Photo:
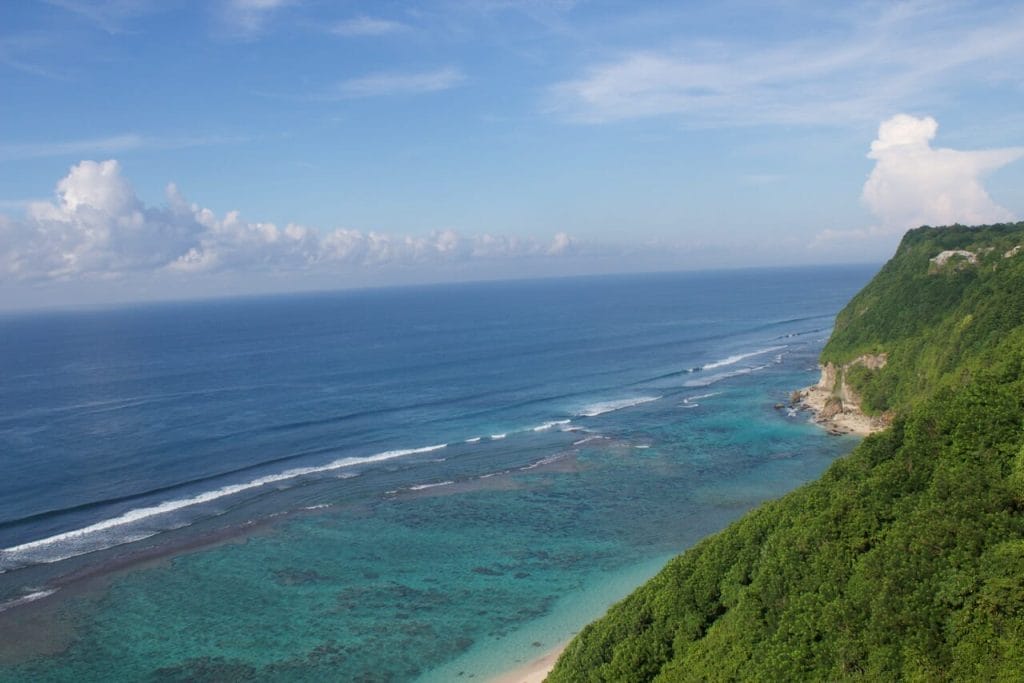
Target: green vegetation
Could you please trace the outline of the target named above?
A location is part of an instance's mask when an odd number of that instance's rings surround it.
[[[894,258],[842,312],[822,359],[842,364],[864,353],[889,353],[889,363],[882,369],[851,368],[848,378],[873,409],[895,409],[895,421],[888,430],[868,438],[817,481],[759,509],[675,559],[653,579],[581,632],[560,659],[549,681],[858,680],[1019,680],[1024,674],[1024,500],[1024,252],[1005,255],[1024,240],[1024,224],[976,228],[923,228],[908,232]],[[977,262],[956,254],[940,265],[929,260],[946,250],[971,250]]]
[[[865,410],[880,412],[892,408],[905,410],[943,385],[952,386],[964,383],[963,373],[992,355],[998,341],[1024,323],[1024,246],[1014,254],[1013,250],[1024,243],[1024,223],[968,228],[919,228],[906,233],[895,255],[874,278],[837,316],[835,331],[822,353],[821,362],[845,363],[862,354],[888,353],[888,364],[883,370],[851,372],[846,379],[862,397]],[[954,255],[941,266],[931,260],[944,251],[965,251],[973,253],[976,264]]]

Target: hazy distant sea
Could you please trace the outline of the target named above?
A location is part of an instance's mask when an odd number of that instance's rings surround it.
[[[815,378],[815,360],[839,308],[872,276],[875,267],[853,266],[628,276],[424,287],[2,316],[0,324],[0,680],[442,680],[484,678],[554,647],[656,570],[664,560],[763,501],[815,477],[856,440],[826,436],[803,415],[775,405]]]

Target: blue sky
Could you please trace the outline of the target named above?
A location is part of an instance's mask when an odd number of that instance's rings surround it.
[[[317,0],[26,0],[0,4],[0,308],[502,277],[885,260],[905,230],[916,225],[1020,219],[1024,211],[1024,8],[1018,3],[623,2],[551,1],[330,2]]]

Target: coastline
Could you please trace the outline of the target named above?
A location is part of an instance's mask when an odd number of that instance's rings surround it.
[[[820,426],[832,435],[839,436],[849,435],[863,437],[882,431],[889,426],[889,420],[884,416],[870,416],[862,412],[856,403],[844,402],[836,396],[833,389],[826,388],[819,383],[793,392],[790,403],[793,407],[810,412],[814,423]],[[542,683],[550,672],[571,641],[567,641],[535,659],[489,679],[489,683]],[[827,381],[824,372],[822,382]]]
[[[569,644],[567,642],[562,644],[527,664],[519,666],[512,670],[498,676],[491,680],[491,683],[542,683],[553,668],[559,657]]]
[[[449,683],[456,680],[486,681],[490,683],[539,683],[546,678],[563,652],[584,627],[603,616],[611,607],[656,575],[677,552],[672,551],[602,575],[560,596],[549,612],[511,632],[481,639],[459,656],[425,672],[417,679],[417,683]]]
[[[851,405],[835,397],[834,392],[819,385],[814,385],[794,392],[791,402],[795,407],[812,412],[812,421],[825,429],[832,435],[853,435],[863,437],[884,430],[888,425],[888,420],[883,416],[871,416],[864,414],[856,404]]]

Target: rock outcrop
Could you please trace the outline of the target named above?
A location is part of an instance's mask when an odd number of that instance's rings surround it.
[[[794,394],[794,403],[812,411],[815,415],[815,421],[822,425],[832,433],[839,434],[853,433],[865,435],[879,431],[888,426],[889,420],[887,416],[868,416],[861,410],[861,398],[854,388],[847,382],[848,371],[855,366],[863,366],[871,370],[877,370],[884,367],[888,358],[886,353],[879,354],[866,354],[858,357],[848,363],[838,366],[832,363],[827,363],[821,367],[821,375],[817,384]]]
[[[978,264],[978,255],[974,252],[961,249],[956,250],[946,250],[931,258],[929,272],[932,273],[937,273],[943,270],[948,266],[955,271]]]
[[[952,257],[961,257],[969,263],[973,264],[977,264],[977,255],[973,252],[966,250],[946,250],[929,260],[935,265],[940,267],[945,265]]]

